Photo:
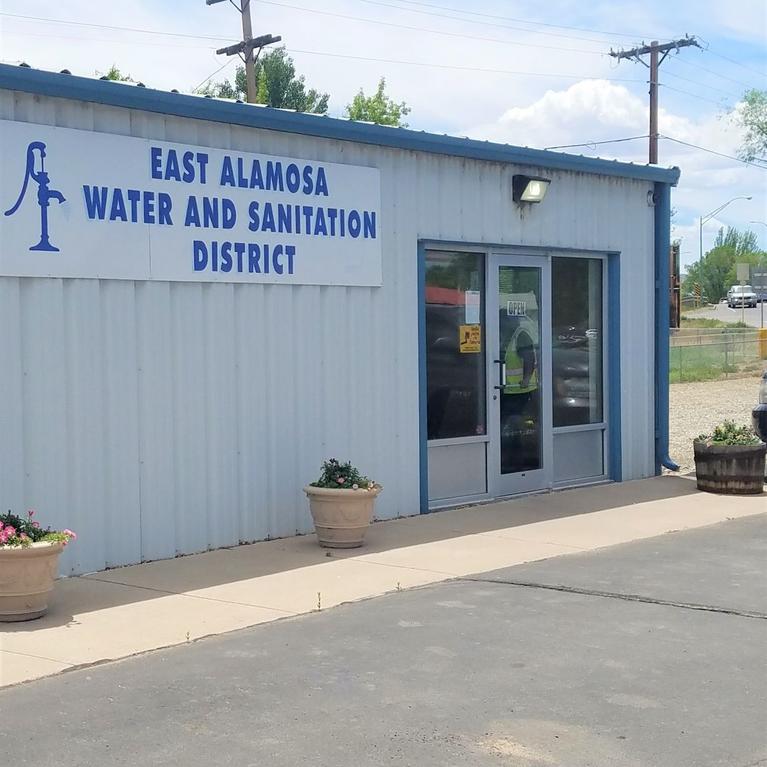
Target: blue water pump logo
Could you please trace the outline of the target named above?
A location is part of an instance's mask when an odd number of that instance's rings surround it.
[[[37,201],[40,208],[41,224],[40,241],[28,249],[31,251],[41,251],[56,252],[60,250],[50,242],[48,228],[48,208],[52,199],[62,204],[65,200],[61,192],[49,188],[50,179],[48,174],[45,170],[46,144],[38,141],[33,141],[27,146],[25,175],[19,197],[14,205],[3,214],[10,217],[19,209],[26,195],[30,179],[38,184]],[[39,152],[39,170],[36,169],[36,152]]]

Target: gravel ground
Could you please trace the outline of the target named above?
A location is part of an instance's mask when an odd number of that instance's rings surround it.
[[[692,440],[701,433],[709,430],[717,423],[727,418],[743,423],[751,423],[751,411],[757,400],[760,377],[756,375],[748,378],[734,378],[716,381],[672,384],[670,388],[670,438],[669,451],[671,458],[680,464],[681,473],[687,473],[694,470]]]

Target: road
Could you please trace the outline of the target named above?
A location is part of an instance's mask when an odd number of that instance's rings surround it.
[[[383,764],[429,767],[748,767],[767,763],[767,589],[767,514],[586,553],[580,553],[348,605],[114,663],[79,670],[0,691],[0,728],[6,765],[44,767],[108,767],[124,765],[369,767]]]
[[[741,321],[742,314],[746,324],[753,327],[760,327],[763,304],[758,304],[756,308],[734,309],[730,309],[726,303],[720,303],[704,309],[695,310],[690,316],[705,317],[720,320],[726,322],[736,322]],[[765,317],[765,325],[767,328],[767,306],[764,307]]]

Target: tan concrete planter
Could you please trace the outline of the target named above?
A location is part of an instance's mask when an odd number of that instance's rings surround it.
[[[375,501],[382,488],[378,487],[372,490],[333,489],[308,486],[303,489],[309,499],[310,507],[319,543],[324,547],[337,548],[352,548],[362,546],[366,531],[372,520]]]
[[[64,547],[64,543],[47,543],[39,542],[27,547],[12,547],[0,546],[0,622],[32,620],[41,616],[47,611],[48,602],[58,571],[58,559]]]

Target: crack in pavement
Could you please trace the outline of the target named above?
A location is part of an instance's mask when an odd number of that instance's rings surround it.
[[[613,592],[562,585],[526,581],[504,580],[475,577],[464,577],[457,579],[461,581],[489,584],[508,585],[517,587],[546,590],[627,601],[658,605],[691,610],[709,612],[767,621],[767,613],[757,611],[741,610],[713,605],[675,601],[649,597],[637,594]]]

